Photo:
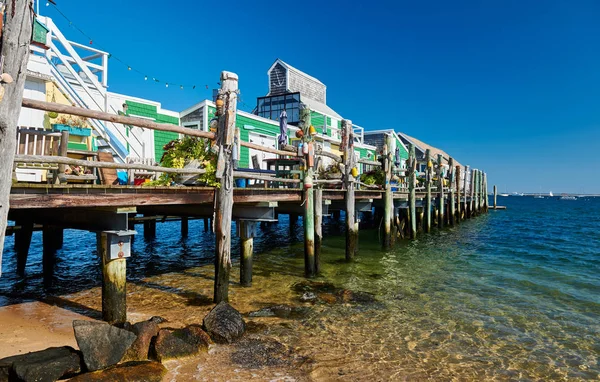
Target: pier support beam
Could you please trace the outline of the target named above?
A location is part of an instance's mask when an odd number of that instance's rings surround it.
[[[469,217],[473,217],[475,214],[475,186],[476,182],[475,181],[476,175],[476,171],[477,170],[473,169],[471,170],[470,189],[469,212]]]
[[[323,193],[323,189],[314,189],[314,204],[315,210],[314,215],[315,237],[315,248],[314,252],[315,264],[315,270],[316,274],[320,274],[320,263],[322,240],[323,236],[322,232],[323,212],[323,199],[322,197]]]
[[[455,196],[454,183],[454,179],[456,175],[455,173],[454,160],[453,158],[449,158],[449,172],[450,170],[449,177],[449,223],[452,227],[455,224],[456,214]]]
[[[222,106],[217,106],[218,122],[218,127],[215,146],[219,148],[216,176],[220,181],[220,187],[215,192],[215,210],[214,225],[216,240],[215,273],[214,302],[228,301],[228,292],[231,264],[231,236],[233,201],[233,148],[235,132],[238,83],[238,78],[236,74],[224,71],[221,74],[221,87],[217,100]]]
[[[34,225],[32,220],[24,220],[15,222],[21,227],[15,234],[15,247],[17,258],[17,274],[24,277],[27,260],[32,238],[33,228]]]
[[[56,252],[58,248],[58,234],[59,228],[49,225],[44,225],[42,234],[43,250],[42,258],[43,274],[44,281],[47,283],[51,282],[54,273],[54,269],[56,260]]]
[[[304,238],[305,277],[313,277],[316,275],[315,256],[315,223],[314,219],[315,211],[313,180],[314,150],[312,150],[313,140],[310,130],[311,122],[311,111],[307,108],[300,109],[300,125],[304,133],[303,138],[303,145],[308,148],[304,157],[307,165],[304,180],[304,200],[303,204],[304,209],[303,214]]]
[[[443,164],[443,160],[442,154],[438,154],[437,162],[438,164],[438,195],[437,199],[438,207],[438,227],[443,229],[444,221],[444,189]]]
[[[488,211],[488,207],[489,203],[488,194],[487,175],[484,171],[483,174],[483,212],[487,213]]]
[[[391,244],[392,232],[393,206],[393,196],[391,186],[392,163],[390,154],[392,139],[392,135],[386,135],[386,142],[383,147],[383,156],[384,164],[383,168],[385,175],[384,207],[384,224],[383,247],[386,249],[390,248]]]
[[[427,234],[431,231],[432,219],[432,199],[431,188],[433,173],[433,164],[431,160],[431,156],[430,149],[426,149],[426,161],[427,165],[426,172],[426,181],[425,185],[426,189],[426,196],[424,210],[424,230]]]
[[[187,237],[188,235],[189,224],[189,220],[188,217],[182,217],[181,220],[181,233],[182,237]]]
[[[455,176],[456,198],[456,222],[458,223],[461,221],[462,217],[461,195],[461,167],[457,165],[455,168]]]
[[[417,161],[415,153],[415,148],[412,142],[409,146],[409,161],[410,165],[409,172],[409,204],[410,236],[411,239],[415,239],[417,235],[417,229],[416,206],[416,195],[415,191],[416,185],[416,179]]]
[[[464,219],[468,219],[469,217],[470,212],[469,201],[469,181],[471,172],[470,171],[470,166],[466,166],[465,168],[463,188],[464,198]]]
[[[240,284],[245,287],[250,287],[252,284],[252,273],[253,251],[253,239],[255,235],[256,227],[256,222],[252,221],[238,221],[238,228],[240,239]]]
[[[497,187],[495,184],[493,187],[493,209],[496,209],[497,207]]]
[[[144,220],[143,224],[144,230],[144,239],[149,240],[153,240],[156,236],[156,220]]]
[[[352,125],[352,121],[343,119],[342,122],[342,142],[341,147],[343,151],[345,168],[346,204],[346,251],[345,256],[348,261],[353,260],[358,249],[358,230],[356,222],[354,184],[354,179],[352,175],[352,169],[354,166],[354,142]]]
[[[97,250],[102,262],[102,317],[104,321],[112,324],[123,323],[127,321],[126,306],[126,258],[130,256],[131,242],[131,238],[135,231],[105,231],[97,233]]]
[[[204,232],[209,232],[210,228],[210,219],[208,218],[204,218],[203,220]]]

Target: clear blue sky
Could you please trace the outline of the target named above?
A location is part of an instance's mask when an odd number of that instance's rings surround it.
[[[502,191],[600,193],[600,2],[595,0],[561,1],[471,1],[389,2],[307,1],[297,2],[233,1],[222,2],[190,1],[138,1],[106,0],[89,5],[76,0],[56,0],[59,8],[94,40],[94,46],[107,50],[137,69],[164,82],[199,85],[195,90],[154,83],[110,58],[109,90],[160,101],[166,109],[180,111],[212,95],[210,89],[217,87],[220,70],[238,72],[245,110],[253,108],[257,97],[268,93],[267,69],[277,57],[320,79],[328,88],[328,104],[343,116],[368,129],[394,128],[445,150],[461,162],[487,171],[490,185],[497,184]],[[42,1],[41,14],[51,16],[69,39],[81,42],[88,40]]]

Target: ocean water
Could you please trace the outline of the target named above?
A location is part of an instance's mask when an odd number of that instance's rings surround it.
[[[499,197],[499,204],[509,207],[504,211],[493,211],[455,226],[420,235],[416,241],[401,241],[390,251],[381,251],[376,230],[360,230],[360,253],[352,264],[344,261],[343,225],[326,217],[321,276],[308,282],[303,279],[302,225],[290,226],[284,215],[278,223],[262,228],[255,241],[254,287],[245,289],[232,284],[233,304],[246,314],[253,310],[281,303],[304,308],[306,313],[298,317],[255,319],[266,326],[256,334],[276,340],[304,361],[301,365],[290,363],[287,367],[298,375],[315,380],[600,380],[600,198],[564,201],[557,198]],[[201,220],[190,221],[190,235],[183,240],[179,235],[179,223],[158,223],[156,240],[145,241],[141,234],[135,239],[132,258],[128,260],[128,279],[132,284],[141,283],[163,286],[160,293],[202,289],[204,295],[210,295],[205,270],[210,269],[214,248],[214,236],[204,232]],[[67,295],[95,288],[100,284],[101,276],[95,249],[95,234],[66,230],[64,248],[58,251],[55,272],[51,279],[44,280],[41,269],[41,233],[35,232],[25,279],[16,275],[12,237],[6,239],[0,290],[0,305],[57,295]],[[167,300],[153,299],[154,309],[178,315]],[[300,296],[307,291],[315,292],[318,302],[300,302]],[[342,298],[349,293],[371,297],[355,300]],[[238,243],[234,240],[234,262]]]

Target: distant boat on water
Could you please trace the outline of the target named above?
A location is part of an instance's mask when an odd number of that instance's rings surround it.
[[[554,196],[551,190],[549,193],[549,197],[553,197]]]
[[[499,195],[499,196],[506,197],[510,196],[509,195],[508,193],[502,193],[500,194]]]
[[[534,199],[543,199],[546,198],[542,195],[536,195],[535,194]]]

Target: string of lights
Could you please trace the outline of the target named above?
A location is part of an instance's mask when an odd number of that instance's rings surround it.
[[[174,82],[159,80],[157,76],[150,76],[145,72],[133,67],[120,58],[112,54],[108,54],[109,59],[114,60],[126,67],[128,71],[132,71],[142,76],[145,81],[151,80],[156,83],[164,83],[165,87],[178,88],[182,90],[186,89],[199,90],[202,86],[195,84],[181,84]],[[68,22],[70,27],[77,31],[88,40],[90,45],[94,45],[98,48],[104,50],[101,46],[95,43],[93,38],[82,29],[75,23],[63,12],[59,8],[54,0],[49,0],[45,3],[47,7],[52,6],[56,12]],[[209,89],[209,85],[205,84],[206,91]]]

